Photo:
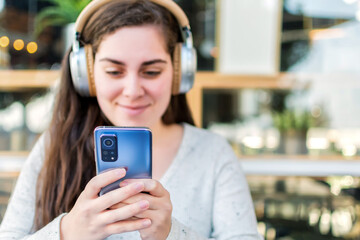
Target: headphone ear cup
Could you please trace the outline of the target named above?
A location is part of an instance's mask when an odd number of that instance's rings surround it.
[[[92,96],[96,96],[96,91],[94,82],[93,69],[93,62],[94,64],[92,49],[91,45],[86,45],[82,47],[75,51],[74,50],[70,53],[69,57],[70,69],[72,79],[74,87],[78,93],[82,96],[87,97]]]
[[[179,94],[180,90],[181,81],[182,77],[181,64],[181,55],[182,43],[177,43],[175,46],[175,48],[173,54],[173,71],[172,90],[172,94],[175,95]]]
[[[84,46],[85,55],[86,59],[87,77],[89,89],[89,95],[92,96],[96,96],[96,90],[94,78],[94,59],[92,47],[90,44],[88,44]]]
[[[193,47],[189,47],[185,44],[183,42],[181,50],[181,79],[179,93],[186,93],[191,90],[193,86],[197,67],[197,61],[196,52],[194,48]]]
[[[174,73],[173,75],[172,94],[174,95],[183,93],[187,93],[192,87],[194,82],[196,69],[197,67],[197,63],[196,52],[194,48],[190,48],[186,46],[186,45],[182,43],[178,43],[175,47],[173,57],[173,69]]]

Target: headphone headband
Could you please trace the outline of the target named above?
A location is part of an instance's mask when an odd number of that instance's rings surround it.
[[[83,28],[91,15],[102,6],[110,2],[112,2],[115,0],[93,0],[84,8],[78,17],[75,24],[75,29],[77,33],[81,33],[83,29]],[[190,27],[189,22],[187,17],[183,11],[174,1],[170,0],[148,0],[158,5],[162,6],[171,12],[176,18],[181,28],[186,28],[190,29]]]

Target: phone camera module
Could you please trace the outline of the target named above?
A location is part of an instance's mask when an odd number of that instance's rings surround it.
[[[117,143],[117,139],[115,135],[104,135],[106,136],[102,136],[100,140],[101,144],[101,157],[102,161],[109,162],[113,162],[117,160],[118,158]]]

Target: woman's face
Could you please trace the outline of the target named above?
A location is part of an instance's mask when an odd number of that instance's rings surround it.
[[[173,69],[170,55],[167,51],[165,40],[159,27],[152,25],[145,25],[143,26],[134,26],[121,28],[114,33],[107,36],[101,42],[95,57],[94,70],[95,83],[98,103],[101,109],[108,119],[116,126],[145,126],[151,128],[161,124],[161,117],[164,113],[170,101]]]

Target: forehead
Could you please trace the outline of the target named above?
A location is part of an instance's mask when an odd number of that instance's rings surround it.
[[[116,31],[105,36],[100,43],[97,53],[106,52],[114,52],[117,50],[122,50],[122,51],[131,49],[134,50],[133,54],[137,54],[141,51],[163,51],[167,52],[166,40],[163,32],[160,26],[154,25],[142,25],[140,26],[128,26],[117,29]]]

